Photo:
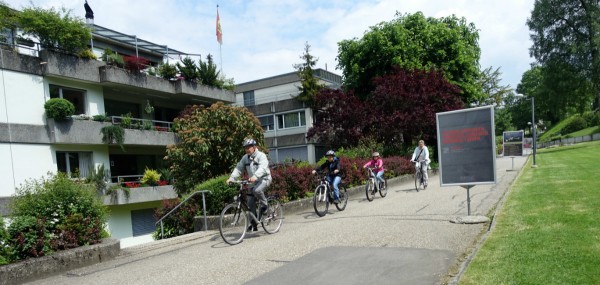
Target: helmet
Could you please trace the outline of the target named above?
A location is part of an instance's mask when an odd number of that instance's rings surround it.
[[[377,152],[373,152],[372,155],[372,157],[378,157],[381,155]]]
[[[326,152],[325,156],[335,156],[335,152],[332,150],[330,150]]]
[[[255,146],[256,145],[256,141],[254,139],[250,138],[246,139],[245,139],[243,143],[243,147],[251,146]]]

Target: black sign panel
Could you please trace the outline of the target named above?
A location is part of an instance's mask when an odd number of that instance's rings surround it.
[[[509,131],[503,132],[503,156],[523,156],[524,131]]]
[[[494,111],[492,106],[488,106],[441,113],[436,113],[437,125],[438,149],[441,186],[489,184],[496,183],[495,161],[496,157],[494,130]]]

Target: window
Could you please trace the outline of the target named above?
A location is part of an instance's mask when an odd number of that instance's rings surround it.
[[[266,116],[258,117],[259,120],[264,131],[269,131],[274,130],[274,119],[273,115],[270,115]]]
[[[89,169],[92,164],[92,152],[63,152],[57,151],[56,153],[57,165],[58,171],[66,173],[73,178],[84,178],[88,176]]]
[[[71,102],[75,107],[75,114],[86,114],[85,105],[85,91],[67,88],[55,85],[49,85],[50,93],[50,98],[62,98],[67,100]]]
[[[252,91],[248,91],[243,93],[244,105],[245,106],[251,106],[255,105],[255,97],[253,89]]]
[[[290,128],[304,126],[306,125],[305,111],[300,111],[298,112],[289,113],[277,115],[278,121],[278,127],[279,129]]]

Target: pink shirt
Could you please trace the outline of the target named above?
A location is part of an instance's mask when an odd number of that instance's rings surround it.
[[[377,173],[384,170],[383,165],[383,160],[380,158],[376,160],[371,160],[364,165],[363,168],[370,166],[375,168],[372,170],[376,173]]]

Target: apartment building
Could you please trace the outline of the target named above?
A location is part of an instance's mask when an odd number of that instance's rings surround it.
[[[141,73],[134,73],[99,60],[89,60],[44,49],[32,42],[19,43],[5,31],[8,36],[2,37],[5,41],[0,44],[0,176],[4,181],[0,185],[0,214],[7,215],[7,203],[17,187],[28,179],[36,179],[60,171],[84,178],[90,166],[105,166],[107,180],[114,182],[139,179],[146,168],[158,170],[163,166],[163,159],[167,145],[176,143],[177,137],[170,129],[172,121],[186,105],[195,104],[209,105],[218,101],[229,103],[236,102],[233,91],[217,89],[181,80],[172,81]],[[104,196],[104,202],[110,209],[108,229],[112,237],[121,239],[122,246],[151,240],[150,233],[155,229],[153,211],[163,200],[177,197],[172,187],[167,185],[154,187],[132,188],[129,195],[122,193]],[[145,58],[153,66],[164,61],[176,59],[185,53],[94,24],[92,45],[95,54],[100,56],[106,47],[120,54]],[[103,143],[100,129],[104,126],[121,122],[120,117],[129,113],[132,120],[150,128],[126,129],[123,149],[117,145]],[[77,117],[63,122],[55,121],[46,117],[43,103],[52,98],[64,98],[75,104]],[[109,122],[93,121],[91,117],[105,114],[113,119]]]
[[[327,150],[327,147],[307,140],[306,135],[314,122],[313,110],[294,98],[300,93],[299,88],[301,82],[297,72],[292,72],[235,85],[235,101],[237,106],[244,106],[259,119],[264,130],[266,143],[269,150],[270,161],[275,164],[293,160],[306,161],[313,164],[320,159]],[[320,68],[314,70],[314,76],[318,79],[319,83],[330,88],[340,88],[342,84],[341,76]]]

